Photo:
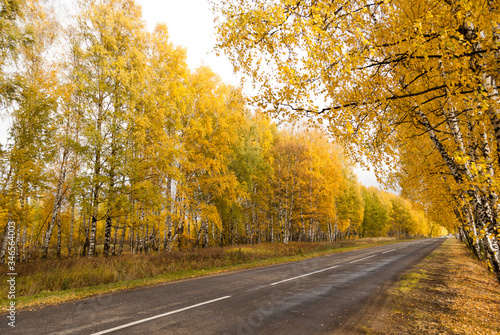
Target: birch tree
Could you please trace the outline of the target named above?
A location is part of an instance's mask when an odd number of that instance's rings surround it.
[[[114,206],[113,200],[117,197],[117,181],[125,165],[123,159],[126,146],[126,126],[141,88],[141,68],[144,61],[145,40],[143,30],[144,25],[139,8],[132,0],[104,0],[99,2],[87,1],[80,1],[81,11],[78,16],[74,34],[72,40],[72,52],[75,60],[74,67],[79,105],[85,124],[85,144],[88,148],[86,157],[89,171],[88,182],[92,195],[92,208],[88,255],[93,256],[95,252],[97,222],[105,218],[105,254],[109,253],[109,244]],[[103,192],[107,192],[107,198]]]
[[[218,28],[219,50],[227,54],[235,66],[250,78],[259,90],[253,101],[280,118],[294,119],[308,115],[316,115],[309,122],[327,124],[330,133],[344,140],[352,156],[359,158],[365,156],[381,175],[386,165],[397,166],[402,126],[414,127],[425,134],[451,176],[447,184],[453,188],[457,185],[463,192],[464,200],[473,212],[474,223],[484,243],[488,260],[493,269],[500,275],[498,250],[496,200],[498,191],[486,174],[476,174],[477,162],[472,162],[464,135],[464,122],[460,120],[462,115],[471,120],[473,128],[482,125],[489,144],[492,133],[498,148],[498,108],[499,6],[491,1],[440,1],[436,2],[416,0],[374,2],[300,1],[265,1],[235,0],[214,4],[214,9],[222,16]],[[438,132],[444,124],[448,133]],[[488,156],[492,155],[492,146],[488,144]]]
[[[0,103],[3,105],[8,104],[8,98],[13,89],[12,84],[9,79],[9,70],[6,68],[12,65],[12,61],[17,59],[17,55],[19,51],[19,46],[29,41],[30,32],[23,29],[22,24],[24,15],[23,13],[24,1],[20,0],[4,0],[1,2],[0,15]]]
[[[54,18],[49,11],[36,1],[28,1],[24,6],[27,23],[25,28],[31,32],[32,42],[20,45],[11,94],[13,101],[11,117],[13,125],[9,130],[8,152],[9,160],[9,171],[5,184],[8,188],[6,200],[8,203],[9,219],[15,219],[19,227],[24,229],[29,223],[29,206],[39,199],[42,191],[49,186],[49,174],[46,168],[51,162],[54,156],[55,148],[52,142],[55,129],[55,113],[57,108],[58,90],[57,69],[49,58],[49,53],[55,39],[54,30]]]

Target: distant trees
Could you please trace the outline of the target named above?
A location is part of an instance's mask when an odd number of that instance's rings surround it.
[[[294,120],[307,115],[315,115],[310,121],[325,124],[331,134],[343,140],[351,155],[366,158],[381,175],[389,168],[395,173],[387,179],[396,184],[435,220],[453,230],[500,276],[500,228],[498,198],[499,191],[498,182],[500,133],[499,63],[500,57],[500,7],[497,2],[484,0],[430,1],[423,0],[346,2],[342,1],[274,1],[231,0],[222,2],[213,1],[214,9],[220,17],[218,28],[219,49],[231,59],[235,67],[248,76],[256,87],[255,103],[281,118]],[[365,202],[374,209],[365,213],[384,221],[377,199],[365,192]],[[404,228],[411,220],[391,220],[402,227],[390,227],[391,232]],[[397,212],[406,213],[408,206],[395,201],[393,206]]]
[[[131,0],[80,1],[78,14],[64,30],[49,5],[43,1],[27,0],[12,8],[10,30],[3,33],[2,47],[4,66],[3,81],[11,85],[2,97],[12,122],[7,145],[0,151],[0,227],[2,231],[10,219],[16,223],[20,259],[41,253],[44,257],[78,254],[90,257],[154,251],[249,243],[304,241],[324,241],[363,236],[428,236],[442,233],[422,208],[394,195],[360,186],[342,149],[321,131],[289,126],[279,129],[263,112],[247,110],[240,89],[224,84],[209,68],[187,69],[185,50],[170,44],[166,27],[160,24],[151,32],[146,30],[139,6]],[[16,61],[9,60],[8,52],[15,52]],[[20,26],[31,35],[22,35]]]
[[[389,215],[389,209],[390,203],[387,204],[383,203],[383,195],[375,189],[363,189],[363,195],[365,206],[363,221],[361,226],[363,235],[368,236],[377,236],[385,235],[388,229]]]

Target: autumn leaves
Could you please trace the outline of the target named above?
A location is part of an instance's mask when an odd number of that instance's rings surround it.
[[[187,69],[185,51],[169,43],[167,28],[160,24],[150,33],[145,27],[139,6],[132,0],[80,1],[76,15],[64,24],[58,22],[55,10],[43,1],[19,1],[21,16],[13,15],[8,22],[19,31],[2,37],[14,46],[16,59],[5,57],[2,80],[10,84],[1,94],[12,122],[8,142],[0,153],[0,216],[3,222],[16,221],[18,258],[70,254],[111,256],[125,252],[131,253],[260,242],[325,241],[356,236],[428,236],[442,233],[418,206],[393,195],[359,185],[341,148],[319,129],[306,131],[303,127],[283,126],[281,130],[262,112],[248,110],[240,90],[225,84],[209,68]],[[349,134],[360,134],[359,124],[351,119]]]
[[[393,170],[387,181],[399,184],[404,195],[420,203],[433,218],[451,230],[456,229],[481,259],[486,261],[500,276],[498,205],[498,157],[500,108],[498,95],[499,71],[499,6],[493,2],[477,0],[440,1],[412,0],[343,2],[339,1],[262,1],[234,0],[214,5],[214,10],[222,16],[218,26],[219,47],[260,89],[254,100],[273,113],[296,119],[307,113],[317,113],[316,121],[326,124],[331,133],[343,139],[352,155],[367,158],[380,173],[387,164]],[[311,96],[324,98],[323,107],[317,106]]]

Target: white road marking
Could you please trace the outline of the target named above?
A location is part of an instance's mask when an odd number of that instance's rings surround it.
[[[204,302],[176,310],[162,314],[136,321],[116,327],[106,330],[91,334],[94,335],[98,335],[107,334],[119,330],[126,328],[149,321],[167,316],[185,311],[191,309],[212,303],[222,300],[230,298],[232,296],[225,296],[223,297]]]
[[[349,264],[357,262],[363,260],[376,256],[376,254],[374,255],[369,256],[359,259],[349,262]]]
[[[388,253],[399,249],[396,249],[398,248],[390,250],[383,252],[381,253],[383,254]]]
[[[290,278],[280,281],[270,284],[270,286],[278,285],[279,284],[293,280],[304,277],[319,273],[333,269],[339,267],[339,265],[335,265],[337,266],[334,266],[320,270],[312,272],[298,276]]]

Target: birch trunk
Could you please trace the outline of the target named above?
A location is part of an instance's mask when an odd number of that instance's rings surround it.
[[[96,233],[98,212],[100,187],[97,178],[100,174],[100,166],[98,160],[100,163],[100,157],[101,156],[97,155],[96,162],[96,166],[94,174],[94,178],[95,178],[94,182],[92,206],[92,213],[90,222],[89,235],[88,250],[87,257],[92,257],[95,255]]]
[[[126,224],[124,224],[122,230],[121,238],[120,240],[118,252],[118,253],[116,254],[121,255],[123,251],[123,249],[126,233],[126,228],[127,228]]]
[[[16,252],[15,250],[16,256],[16,260],[19,261],[20,261],[20,243],[21,229],[20,224],[17,225],[16,238]]]
[[[26,243],[27,227],[25,226],[23,230],[22,238],[21,242],[22,248],[22,252],[21,261],[25,261],[27,257],[26,256]]]
[[[208,247],[208,241],[209,243],[208,234],[208,222],[205,220],[203,220],[202,223],[202,247],[204,248]]]
[[[82,256],[88,255],[87,254],[89,246],[89,242],[90,224],[91,218],[84,218],[84,231],[85,239]]]
[[[102,150],[102,143],[99,142],[102,138],[102,125],[104,116],[103,105],[103,93],[99,91],[97,107],[98,107],[98,113],[96,123],[96,133],[98,140],[94,149],[94,161],[92,181],[92,211],[91,224],[89,234],[89,241],[87,257],[93,257],[95,254],[96,237],[97,219],[98,218],[101,186],[101,176],[102,164],[101,160]]]
[[[111,238],[112,220],[110,216],[108,215],[107,214],[105,225],[104,243],[103,254],[106,258],[107,257],[109,256],[110,244]]]
[[[74,227],[75,209],[75,205],[72,206],[70,225],[70,228],[68,240],[68,254],[71,255],[73,244],[73,233]]]
[[[149,245],[149,223],[147,223],[146,226],[145,233],[143,241],[144,248],[144,252],[147,254],[149,251],[150,246]]]
[[[495,171],[493,167],[493,161],[491,155],[491,149],[486,131],[484,128],[481,134],[482,142],[482,151],[486,162],[488,174],[487,180],[489,193],[489,198],[490,206],[493,212],[493,218],[494,222],[496,222],[498,227],[498,211],[497,207],[498,201],[498,194],[494,191],[496,188],[493,178],[495,174]]]
[[[498,69],[491,71],[485,69],[483,63],[478,59],[482,57],[481,52],[483,48],[480,43],[476,42],[477,35],[484,32],[477,32],[476,28],[472,22],[468,22],[467,18],[463,18],[464,22],[459,30],[467,41],[470,42],[476,55],[471,56],[470,63],[471,70],[481,75],[481,84],[488,95],[489,103],[486,112],[491,124],[498,147],[500,147],[500,105],[499,86],[500,74],[498,74]],[[492,36],[494,44],[499,45],[500,43],[500,24],[493,27]],[[500,60],[500,51],[496,50],[494,54],[498,64]],[[489,1],[490,9],[491,11],[496,2],[494,1]],[[500,164],[500,155],[498,155],[498,161]]]
[[[129,234],[129,241],[130,253],[133,254],[134,254],[134,242],[135,230],[132,225],[132,227],[131,230]]]
[[[167,229],[166,234],[166,240],[164,244],[164,250],[169,251],[171,250],[173,241],[173,234],[172,229],[173,231],[173,226],[171,216],[170,214],[167,214],[167,216],[165,224]]]
[[[63,190],[62,190],[66,175],[66,169],[67,149],[64,149],[63,155],[63,159],[60,166],[59,177],[56,190],[56,194],[54,200],[54,204],[52,210],[51,220],[47,229],[44,240],[43,249],[43,257],[47,256],[50,241],[55,223],[56,223],[56,217],[62,202]]]
[[[116,247],[118,240],[118,233],[119,227],[118,220],[115,225],[114,235],[113,242],[113,250],[112,254],[113,256],[116,255]]]
[[[57,240],[56,251],[56,255],[59,259],[61,256],[61,240],[62,236],[61,227],[61,215],[59,212],[59,214],[57,217],[57,225],[58,231]]]
[[[96,234],[97,222],[97,211],[95,210],[92,216],[91,221],[91,225],[89,231],[89,235],[88,250],[87,257],[94,257],[95,255]]]
[[[424,126],[434,146],[441,156],[451,173],[456,182],[460,184],[463,180],[463,176],[461,175],[460,170],[457,166],[453,158],[449,156],[449,155],[445,148],[437,136],[433,128],[424,113],[417,109],[415,112],[418,117],[420,121]]]
[[[271,243],[274,243],[275,242],[274,229],[274,215],[271,215],[271,224],[270,239]]]
[[[426,129],[435,147],[438,151],[445,162],[457,183],[462,184],[463,178],[462,173],[465,173],[468,179],[472,180],[474,176],[471,175],[467,165],[463,168],[458,167],[454,160],[450,157],[434,131],[427,118],[419,109],[415,112]],[[478,230],[485,232],[486,236],[496,227],[496,225],[493,219],[493,212],[488,202],[484,202],[476,188],[472,187],[471,189],[467,190],[476,218],[475,222]],[[489,237],[487,242],[484,238],[483,242],[485,245],[487,254],[497,275],[500,275],[500,260],[498,244],[491,243]],[[453,131],[458,131],[455,127]]]
[[[5,259],[5,254],[6,254],[8,238],[7,237],[8,228],[8,224],[6,224],[4,229],[2,242],[0,250],[0,264],[4,263]]]

